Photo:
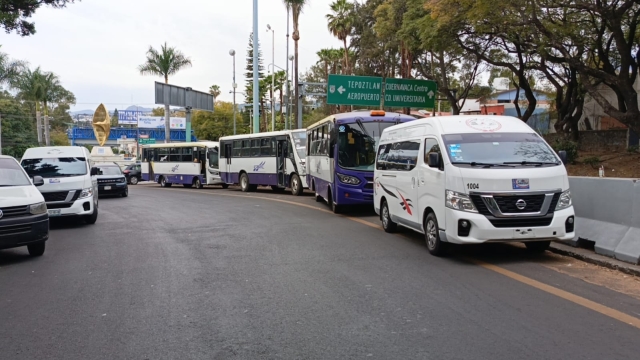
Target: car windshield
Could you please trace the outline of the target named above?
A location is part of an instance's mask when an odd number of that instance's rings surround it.
[[[298,131],[290,133],[292,135],[294,142],[294,146],[296,151],[298,155],[301,160],[305,160],[306,158],[306,146],[307,136],[306,131]]]
[[[446,152],[454,165],[466,165],[485,164],[521,166],[532,166],[559,165],[560,162],[552,149],[535,133],[467,133],[465,134],[457,134],[443,135]]]
[[[342,124],[338,126],[338,147],[339,151],[338,158],[338,163],[340,167],[348,169],[369,171],[373,171],[376,157],[376,147],[382,132],[385,128],[395,125],[395,122],[365,122],[356,118],[356,122],[348,124]]]
[[[63,158],[51,158],[29,159],[22,160],[22,166],[30,177],[39,176],[45,178],[82,176],[87,174],[86,158],[78,157],[67,157]]]
[[[119,167],[117,166],[100,166],[99,168],[101,172],[101,175],[121,175],[122,173]]]
[[[32,185],[29,179],[24,173],[24,172],[20,166],[14,159],[8,158],[0,159],[0,187],[17,186],[23,186]]]

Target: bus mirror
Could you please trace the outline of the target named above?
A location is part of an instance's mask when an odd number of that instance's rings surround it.
[[[566,164],[567,162],[567,155],[566,151],[562,150],[558,152],[558,154],[563,164]]]
[[[428,166],[434,168],[438,168],[440,163],[440,154],[435,152],[433,152],[428,154]]]

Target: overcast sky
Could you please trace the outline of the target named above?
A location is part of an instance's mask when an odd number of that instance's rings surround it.
[[[43,70],[57,73],[64,86],[75,94],[78,103],[71,110],[95,109],[101,101],[111,110],[131,105],[154,106],[153,82],[162,78],[138,75],[137,66],[144,62],[146,49],[151,45],[157,48],[165,41],[191,58],[194,66],[183,70],[169,80],[171,84],[191,87],[195,90],[207,91],[210,85],[218,84],[223,92],[219,100],[231,101],[232,67],[233,62],[228,50],[236,49],[236,80],[240,91],[244,90],[244,72],[249,35],[252,30],[252,0],[83,0],[60,10],[43,7],[31,18],[35,22],[37,33],[29,38],[0,32],[0,50],[14,58],[28,61],[32,67],[41,66]],[[321,48],[340,47],[341,43],[328,32],[325,16],[329,11],[330,0],[311,0],[300,18],[300,69],[304,71],[316,62],[316,52]],[[259,0],[259,35],[265,68],[272,60],[272,34],[265,29],[268,23],[275,29],[275,65],[285,68],[286,62],[286,11],[281,0]],[[293,54],[293,41],[290,41],[290,53]],[[239,93],[238,104],[244,101]]]

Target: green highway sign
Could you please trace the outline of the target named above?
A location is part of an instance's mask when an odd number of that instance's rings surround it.
[[[382,78],[378,77],[352,76],[329,74],[327,88],[327,104],[351,105],[368,106],[380,106],[382,90]]]
[[[384,107],[400,107],[423,108],[434,108],[437,91],[437,86],[436,82],[428,80],[405,79],[391,78],[387,78],[385,85],[385,96]]]
[[[144,138],[140,138],[139,141],[139,143],[144,145],[145,144],[155,144],[156,142],[156,140],[154,139]]]

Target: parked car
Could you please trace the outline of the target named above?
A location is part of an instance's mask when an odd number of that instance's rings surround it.
[[[129,184],[136,185],[138,182],[142,180],[141,171],[141,166],[140,162],[135,164],[131,164],[126,167],[125,168],[123,172],[127,180],[128,185]]]
[[[49,216],[76,217],[88,224],[95,224],[98,218],[97,173],[98,169],[93,167],[93,161],[87,148],[79,146],[56,146],[52,147],[40,147],[27,149],[22,157],[21,165],[30,177],[41,176],[46,183],[38,188],[45,200]]]
[[[31,180],[25,171],[13,157],[0,155],[0,249],[12,248],[26,246],[31,256],[42,256],[45,250],[45,244],[49,236],[49,218],[44,197],[36,187],[45,184],[42,176],[36,176]]]
[[[97,181],[98,183],[98,195],[118,195],[124,197],[128,197],[128,187],[126,178],[120,167],[115,163],[99,163],[94,166],[98,169]]]

